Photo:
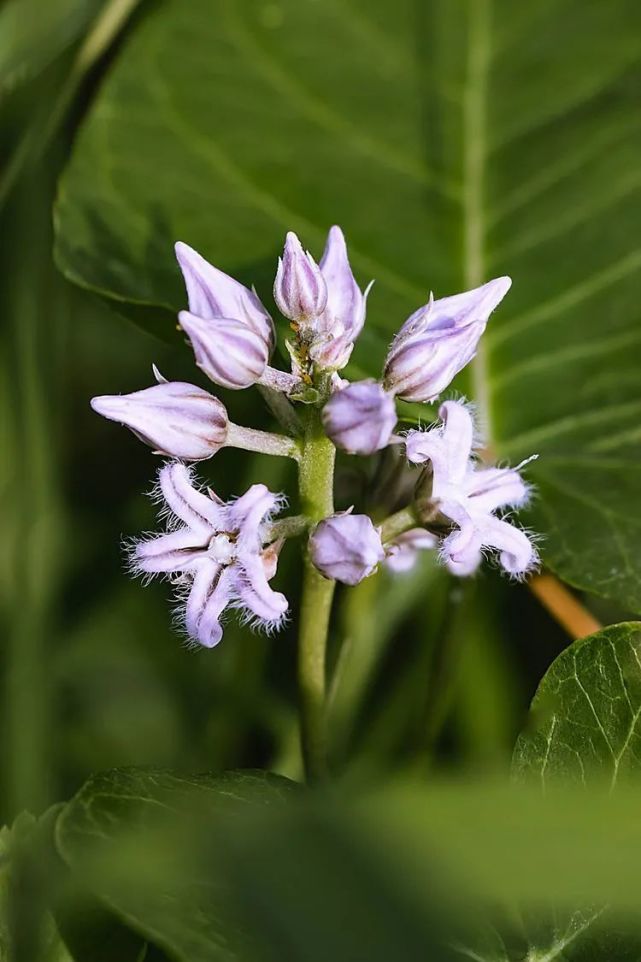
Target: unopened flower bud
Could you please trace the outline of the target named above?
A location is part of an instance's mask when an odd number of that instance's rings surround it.
[[[471,291],[430,302],[412,315],[401,329],[391,346],[385,363],[384,384],[389,391],[406,401],[431,402],[448,387],[455,375],[472,360],[491,313],[499,304],[511,286],[511,278],[501,277]]]
[[[381,541],[380,532],[367,515],[355,515],[345,511],[321,522],[314,530],[310,538],[310,551],[313,564],[326,578],[336,580],[349,585],[355,585],[373,573],[379,563],[384,560],[385,554]]]
[[[322,416],[324,430],[336,446],[351,454],[368,455],[387,446],[397,421],[395,404],[393,400],[378,383],[372,380],[363,380],[349,385],[333,394],[323,409]]]
[[[296,234],[288,231],[283,256],[279,260],[278,268],[274,286],[274,298],[279,309],[284,316],[297,323],[304,323],[318,317],[325,309],[327,302],[327,287],[319,267],[309,253],[304,251]]]
[[[263,334],[236,319],[216,318],[206,320],[188,312],[181,312],[179,316],[180,325],[189,338],[194,352],[197,364],[214,383],[235,390],[244,389],[256,383],[264,373],[269,359],[270,344]]]
[[[227,318],[235,320],[251,328],[268,343],[270,354],[274,344],[274,328],[272,320],[256,293],[212,265],[188,245],[180,242],[175,245],[176,257],[183,275],[188,296],[189,312],[202,320]]]
[[[126,395],[94,397],[91,401],[92,408],[104,417],[123,424],[158,453],[185,460],[203,460],[215,454],[226,442],[228,421],[226,409],[220,401],[206,391],[196,386],[181,382],[162,382],[152,387]]]

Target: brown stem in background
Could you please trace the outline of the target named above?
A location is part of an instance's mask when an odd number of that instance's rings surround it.
[[[581,603],[558,578],[548,573],[533,575],[528,582],[528,586],[531,591],[549,613],[568,633],[575,640],[594,633],[602,629],[602,625]]]

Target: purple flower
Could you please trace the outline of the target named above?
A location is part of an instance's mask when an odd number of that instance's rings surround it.
[[[412,569],[417,561],[419,552],[425,550],[431,550],[438,547],[439,541],[437,536],[423,528],[415,528],[403,533],[387,546],[385,563],[386,567],[395,573],[404,573]]]
[[[222,403],[206,391],[189,383],[177,382],[167,382],[155,371],[160,383],[152,387],[125,395],[95,397],[91,401],[92,408],[104,417],[125,425],[145,443],[152,447],[156,453],[186,460],[202,460],[212,456],[226,443],[228,427],[227,411]]]
[[[501,277],[471,291],[437,300],[430,299],[429,303],[410,316],[394,339],[387,356],[384,372],[384,385],[389,391],[406,401],[431,402],[448,386],[456,374],[472,360],[491,313],[499,304],[511,286],[510,277]]]
[[[355,515],[347,512],[334,515],[319,523],[311,535],[309,544],[312,562],[326,578],[336,580],[349,585],[355,585],[373,573],[379,563],[384,560],[385,554],[381,543],[380,532],[367,515]]]
[[[322,415],[324,430],[336,446],[351,454],[368,455],[387,446],[397,421],[396,408],[393,400],[378,383],[371,379],[351,384],[333,394],[323,409]]]
[[[290,231],[287,235],[283,255],[279,260],[273,293],[277,306],[284,316],[298,324],[305,325],[320,315],[325,308],[327,301],[327,287],[319,267],[309,252],[304,251],[296,234]]]
[[[324,252],[320,262],[320,269],[327,287],[327,303],[325,309],[316,322],[313,341],[309,349],[310,357],[320,368],[337,370],[342,369],[349,360],[354,344],[364,325],[368,288],[364,295],[355,280],[349,263],[344,235],[339,226],[333,226],[329,232]]]
[[[211,492],[206,494],[195,487],[190,469],[179,463],[168,463],[159,471],[159,496],[165,503],[164,510],[169,519],[168,532],[160,536],[137,542],[131,550],[131,565],[134,572],[150,576],[164,574],[180,576],[174,580],[182,599],[181,612],[189,637],[206,647],[214,647],[222,638],[221,616],[228,606],[241,609],[250,620],[270,630],[280,627],[288,606],[286,598],[269,587],[268,580],[275,574],[277,546],[263,546],[263,528],[281,505],[281,499],[261,484],[254,484],[237,500],[224,503]]]
[[[460,575],[471,574],[480,565],[484,548],[498,550],[501,565],[511,575],[520,576],[535,566],[538,560],[536,549],[525,532],[495,515],[500,508],[519,508],[528,501],[529,489],[515,469],[481,467],[472,457],[474,442],[474,423],[469,410],[461,402],[449,401],[440,406],[441,425],[426,431],[409,431],[406,437],[407,458],[414,463],[430,462],[433,474],[432,499],[438,506],[440,513],[456,525],[456,529],[442,541],[441,556],[451,571]]]
[[[271,318],[255,293],[214,267],[187,245],[178,242],[175,247],[177,259],[183,274],[188,296],[189,310],[179,313],[179,323],[191,341],[198,365],[214,383],[232,389],[243,389],[257,382],[265,373],[274,343],[274,330]]]

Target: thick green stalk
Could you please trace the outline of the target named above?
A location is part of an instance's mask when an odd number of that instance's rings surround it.
[[[326,646],[335,582],[325,579],[312,564],[309,556],[305,554],[299,633],[299,657],[298,670],[301,722],[301,743],[307,780],[316,780],[324,777],[327,770],[326,723]],[[309,405],[305,413],[305,429],[299,471],[299,487],[301,511],[314,524],[333,513],[333,487],[335,448],[323,432],[318,409]]]

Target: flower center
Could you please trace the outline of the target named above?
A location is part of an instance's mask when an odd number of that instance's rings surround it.
[[[208,548],[208,553],[213,560],[222,565],[230,565],[235,559],[235,537],[223,532],[217,534],[210,540]]]

